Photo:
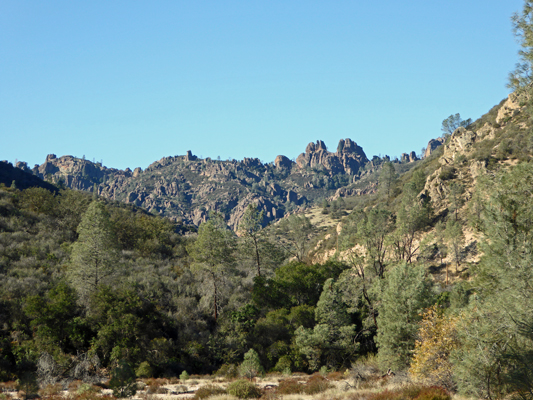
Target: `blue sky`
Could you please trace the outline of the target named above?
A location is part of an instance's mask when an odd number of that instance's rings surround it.
[[[323,140],[332,152],[341,138],[350,138],[362,146],[368,157],[378,154],[396,156],[413,150],[419,153],[431,138],[439,136],[442,119],[459,112],[463,118],[478,118],[508,95],[507,76],[519,59],[509,17],[524,4],[518,0],[437,0],[267,1],[48,1],[2,0],[0,6],[0,159],[41,164],[48,154],[85,156],[115,168],[144,167],[161,157],[185,154],[188,149],[200,157],[236,158],[257,157],[268,163],[280,154],[296,158],[310,141]]]

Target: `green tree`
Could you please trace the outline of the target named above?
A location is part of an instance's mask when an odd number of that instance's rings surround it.
[[[264,218],[264,211],[259,212],[255,204],[250,204],[247,208],[239,223],[237,232],[240,237],[240,250],[239,254],[241,258],[248,259],[252,259],[257,271],[257,276],[261,276],[264,271],[268,271],[276,267],[283,262],[285,255],[284,251],[271,240],[269,236],[265,231],[262,226]]]
[[[413,262],[416,255],[419,249],[419,237],[423,229],[428,225],[431,212],[428,211],[429,203],[421,201],[418,197],[419,192],[415,182],[409,182],[404,185],[403,196],[397,215],[396,225],[396,229],[392,237],[394,250],[397,260],[403,260],[409,263]]]
[[[302,262],[307,254],[310,244],[310,239],[315,231],[316,230],[307,216],[294,214],[280,221],[275,232],[278,242],[285,250],[289,254],[299,262]]]
[[[122,398],[134,396],[136,393],[136,376],[135,372],[128,362],[123,360],[111,371],[111,378],[109,382],[109,385],[113,392],[114,397],[118,398]]]
[[[192,269],[196,272],[205,275],[210,281],[212,288],[214,319],[217,320],[221,306],[221,298],[220,287],[222,282],[225,277],[233,268],[235,259],[234,253],[235,247],[235,238],[233,233],[229,230],[220,214],[213,214],[207,222],[201,224],[198,232],[198,236],[195,242],[186,247],[193,260]]]
[[[513,90],[520,92],[525,90],[529,91],[533,77],[533,1],[525,0],[523,7],[521,12],[517,12],[512,16],[513,30],[519,44],[522,48],[518,52],[521,62],[517,63],[515,70],[509,74],[509,81],[507,86]]]
[[[472,123],[472,119],[463,120],[458,112],[454,115],[450,115],[447,119],[443,120],[441,129],[444,136],[451,135],[457,128],[462,127],[466,127]]]
[[[445,238],[455,263],[455,271],[457,274],[459,265],[462,259],[462,248],[464,241],[464,236],[462,228],[460,222],[453,219],[448,219],[445,230]]]
[[[90,294],[97,291],[100,285],[110,283],[117,274],[118,270],[118,247],[111,225],[109,215],[103,202],[93,201],[89,206],[83,216],[77,230],[78,234],[78,239],[72,246],[71,260],[68,271],[69,279],[78,292],[82,301],[86,302]]]
[[[262,224],[264,217],[264,211],[259,212],[255,204],[249,204],[239,222],[238,231],[239,234],[244,240],[246,247],[251,248],[254,257],[257,270],[257,276],[261,276],[261,266],[260,243],[260,232],[262,228]]]
[[[382,197],[389,201],[393,194],[394,186],[398,178],[398,175],[396,171],[392,162],[388,161],[388,162],[383,163],[379,177],[378,182],[378,190]]]
[[[386,256],[387,250],[386,239],[393,228],[392,215],[387,209],[375,208],[367,212],[361,211],[355,211],[351,213],[341,232],[340,238],[341,248],[347,255],[347,260],[352,268],[352,284],[353,295],[368,305],[368,314],[372,317],[373,323],[377,328],[375,299],[369,291],[375,278],[383,279],[386,268]]]
[[[241,364],[239,369],[241,376],[251,379],[260,374],[264,372],[263,368],[261,365],[260,359],[258,353],[254,349],[250,349],[244,356],[244,360]]]
[[[301,327],[295,332],[295,342],[301,353],[307,357],[311,370],[318,370],[323,364],[334,369],[348,364],[354,354],[358,349],[358,345],[354,342],[356,327],[352,322],[349,314],[347,305],[342,301],[342,294],[332,278],[326,281],[315,311],[316,326],[312,329]]]
[[[483,254],[479,264],[473,271],[476,275],[473,285],[476,295],[469,308],[459,330],[462,345],[455,354],[455,375],[461,392],[481,397],[497,397],[513,392],[523,398],[530,398],[533,388],[531,369],[533,361],[533,289],[530,283],[533,279],[533,253],[531,244],[533,240],[533,164],[520,164],[508,171],[503,171],[492,178],[486,178],[479,183],[485,193],[490,194],[481,213],[481,230],[484,236],[481,246]]]
[[[421,319],[420,312],[431,305],[433,297],[432,284],[423,267],[405,263],[401,263],[386,273],[384,280],[377,280],[374,287],[380,300],[379,311],[377,322],[379,327],[376,339],[380,364],[383,368],[391,368],[395,370],[405,369],[409,364],[410,358],[415,345],[416,334],[418,330],[418,324]]]
[[[460,210],[464,203],[462,196],[464,192],[464,185],[454,181],[450,184],[449,189],[448,197],[449,203],[449,212],[454,215],[455,221],[459,220],[458,219],[458,211]]]

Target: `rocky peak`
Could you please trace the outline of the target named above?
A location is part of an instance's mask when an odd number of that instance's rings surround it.
[[[417,161],[419,160],[415,152],[413,151],[409,152],[411,153],[402,153],[401,156],[401,162],[404,163],[408,163],[412,162]]]
[[[430,156],[433,152],[436,149],[443,144],[444,144],[445,140],[444,138],[440,137],[439,138],[433,139],[429,141],[424,154],[423,157],[425,158]]]
[[[292,167],[293,163],[290,159],[283,155],[278,155],[275,160],[274,163],[277,169],[289,169],[289,171]]]
[[[323,141],[319,140],[315,143],[312,142],[307,145],[305,152],[299,155],[296,161],[297,165],[301,168],[311,167],[309,168],[322,167],[332,173],[344,173],[352,175],[356,174],[362,166],[368,162],[368,160],[362,148],[350,139],[346,139],[339,142],[336,153],[331,153],[327,151],[327,147]]]

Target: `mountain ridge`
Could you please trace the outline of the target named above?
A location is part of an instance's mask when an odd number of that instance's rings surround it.
[[[264,212],[264,224],[277,220],[288,214],[302,210],[309,205],[328,198],[358,194],[365,191],[353,185],[367,174],[379,168],[382,163],[390,160],[389,156],[379,157],[375,156],[369,161],[364,151],[357,143],[348,138],[339,140],[336,152],[329,152],[323,141],[311,142],[301,154],[293,161],[282,155],[277,156],[274,162],[265,164],[256,158],[245,158],[241,161],[233,160],[224,161],[198,158],[190,150],[184,155],[164,157],[152,163],[144,171],[140,168],[120,170],[106,167],[100,164],[70,156],[48,155],[44,163],[31,169],[21,161],[16,166],[50,182],[76,190],[93,191],[106,198],[134,204],[177,222],[196,225],[206,221],[210,211],[221,212],[231,228],[236,229],[247,205],[253,203]],[[403,157],[403,164],[418,161],[416,156]]]

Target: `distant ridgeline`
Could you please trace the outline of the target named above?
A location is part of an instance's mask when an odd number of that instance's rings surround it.
[[[183,156],[165,157],[151,164],[144,171],[140,168],[121,170],[106,167],[97,163],[67,155],[59,158],[52,154],[48,155],[45,162],[30,169],[25,162],[18,162],[16,167],[33,174],[49,182],[78,190],[90,191],[97,190],[99,195],[143,207],[150,211],[184,223],[197,225],[206,220],[210,211],[216,211],[223,214],[229,226],[236,227],[248,204],[255,203],[265,214],[264,224],[276,220],[309,204],[336,195],[355,195],[375,190],[375,188],[360,189],[353,186],[362,176],[379,167],[382,162],[390,160],[388,156],[382,158],[375,156],[370,161],[360,146],[350,139],[339,141],[336,153],[329,152],[323,141],[308,144],[305,151],[293,161],[282,155],[277,156],[274,162],[263,164],[258,158],[246,158],[242,161],[228,160],[199,159],[189,151]],[[403,154],[399,162],[406,163],[418,160],[415,153]]]
[[[29,171],[20,168],[20,162],[18,164],[19,168],[13,167],[13,165],[6,161],[0,161],[0,183],[8,187],[13,186],[21,190],[32,187],[41,187],[54,192],[58,192],[58,188],[50,183],[43,180],[33,174],[31,170]]]

